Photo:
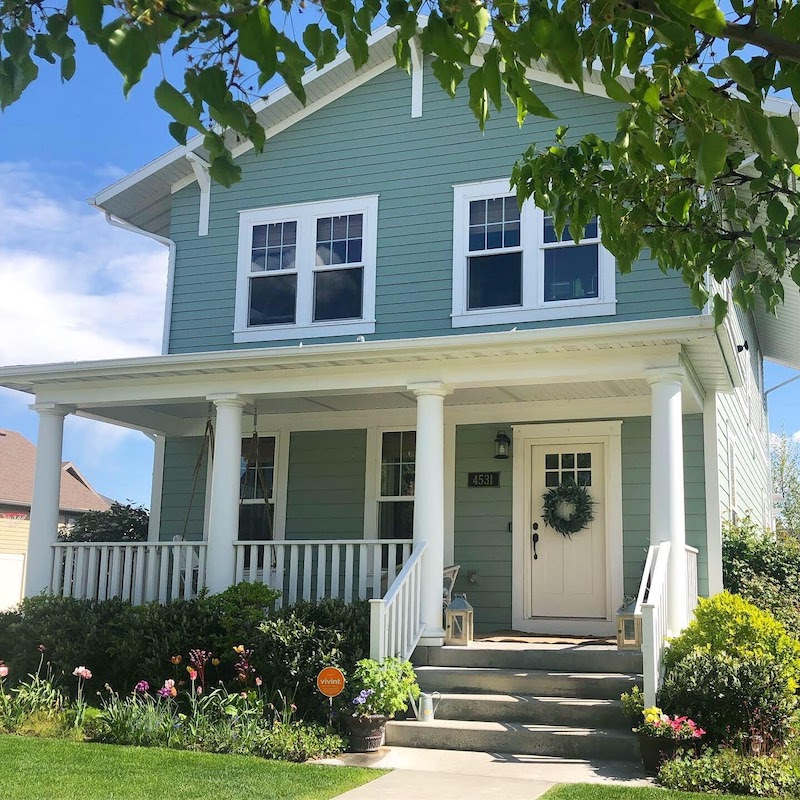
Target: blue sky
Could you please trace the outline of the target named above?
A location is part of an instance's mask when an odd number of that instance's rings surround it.
[[[0,116],[0,297],[4,306],[0,319],[0,365],[154,354],[159,352],[166,269],[166,249],[145,238],[111,228],[84,199],[173,146],[165,115],[156,107],[151,90],[162,78],[160,65],[150,69],[126,101],[122,96],[120,76],[94,49],[83,47],[78,50],[78,69],[72,81],[62,85],[53,69],[42,66],[40,79],[27,90],[23,99]],[[75,461],[97,490],[113,498],[149,504],[153,445],[143,434],[70,417],[65,428],[64,459]],[[800,381],[770,395],[770,428],[774,431],[800,432]],[[30,397],[0,389],[0,428],[16,429],[36,441],[36,415],[27,409]],[[795,373],[769,364],[766,385],[773,386]]]

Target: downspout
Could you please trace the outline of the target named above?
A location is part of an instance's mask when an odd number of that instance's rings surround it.
[[[176,243],[170,239],[151,232],[133,225],[114,216],[100,206],[91,198],[88,204],[103,213],[107,222],[111,225],[126,231],[142,235],[155,241],[167,247],[169,251],[168,260],[168,268],[161,352],[162,356],[168,354],[171,322],[171,309],[173,297],[175,264],[176,256]]]

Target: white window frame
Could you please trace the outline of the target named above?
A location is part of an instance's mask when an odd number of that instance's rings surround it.
[[[273,539],[263,541],[275,541],[283,538],[283,526],[281,526],[281,534],[279,538],[278,533],[277,508],[276,497],[278,493],[278,487],[284,485],[283,475],[279,475],[279,448],[281,437],[279,431],[270,431],[262,432],[258,431],[259,439],[273,438],[274,442],[274,450],[272,467],[273,473],[271,497],[267,498],[267,505],[271,507],[273,530]],[[239,505],[256,505],[265,503],[263,498],[241,498],[241,479],[240,477],[240,492]],[[252,433],[250,436],[242,435],[242,444],[252,439]],[[239,533],[237,529],[237,543]]]
[[[516,195],[510,188],[508,178],[454,186],[453,271],[452,327],[465,327],[612,315],[616,314],[615,258],[594,238],[581,240],[581,244],[598,243],[598,297],[544,302],[544,250],[572,245],[565,243],[545,243],[543,229],[544,213],[528,200],[522,207],[520,217],[520,238],[522,253],[522,305],[468,310],[468,258],[471,254],[468,247],[469,225],[469,205],[471,201]]]
[[[414,496],[403,495],[399,496],[382,496],[383,437],[384,433],[407,433],[416,431],[416,426],[401,426],[390,426],[377,428],[377,457],[376,462],[377,466],[373,480],[374,490],[374,539],[380,539],[380,507],[382,503],[397,502],[416,502],[416,491]],[[415,476],[416,474],[416,451],[415,453]],[[412,538],[408,540],[413,541],[413,529]]]
[[[375,294],[376,272],[378,195],[366,196],[239,211],[239,232],[235,313],[233,336],[235,343],[284,340],[301,338],[368,334],[375,332]],[[314,278],[315,272],[354,266],[350,265],[316,267],[316,222],[319,217],[363,214],[362,249],[363,282],[362,315],[360,319],[313,321]],[[297,274],[295,323],[249,326],[249,298],[251,277],[268,274]],[[254,226],[291,221],[297,221],[296,270],[251,273],[252,233]]]

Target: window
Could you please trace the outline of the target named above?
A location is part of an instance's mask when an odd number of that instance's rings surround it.
[[[559,242],[551,217],[547,217],[531,203],[526,203],[521,211],[507,181],[492,181],[454,187],[454,240],[453,323],[455,327],[615,314],[615,280],[613,259],[600,243],[598,223],[596,219],[588,225],[579,244],[574,243],[567,229]]]
[[[378,498],[378,534],[380,539],[412,539],[413,529],[415,478],[416,431],[402,431],[400,432],[383,432],[381,440],[381,457],[380,491]]]
[[[259,437],[257,442],[252,438],[242,440],[242,450],[240,478],[240,498],[239,541],[247,541],[273,540],[274,536],[274,490],[275,437]]]
[[[370,333],[374,332],[377,196],[366,197],[240,212],[239,253],[234,341],[244,342]]]

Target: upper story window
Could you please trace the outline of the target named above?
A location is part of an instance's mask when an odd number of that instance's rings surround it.
[[[240,212],[238,271],[234,341],[244,342],[372,333],[374,328],[377,215],[377,196],[371,196]]]
[[[567,230],[558,241],[551,217],[547,217],[531,203],[525,203],[521,212],[507,180],[500,180],[454,187],[454,240],[453,325],[457,327],[615,314],[615,280],[613,259],[600,243],[598,222],[594,219],[587,227],[579,245],[573,242]]]

